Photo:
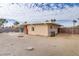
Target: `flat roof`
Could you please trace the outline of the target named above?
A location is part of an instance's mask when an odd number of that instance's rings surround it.
[[[26,23],[22,25],[49,25],[47,24],[52,25],[62,26],[60,24],[54,23],[44,22],[46,23]]]

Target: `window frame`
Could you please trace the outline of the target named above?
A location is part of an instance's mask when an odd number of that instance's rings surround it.
[[[50,27],[51,30],[53,28],[51,24]]]
[[[31,27],[31,30],[34,31],[34,27]]]

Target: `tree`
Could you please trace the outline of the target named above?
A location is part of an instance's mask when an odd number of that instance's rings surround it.
[[[23,22],[26,23],[27,23],[27,21]]]
[[[3,26],[3,24],[9,22],[5,19],[0,19],[0,28],[2,24]]]
[[[55,22],[56,21],[55,17],[54,19],[51,19],[50,22]],[[49,22],[49,20],[44,21],[47,22]]]
[[[49,20],[44,21],[47,22],[49,22]]]
[[[14,24],[14,25],[18,25],[19,23],[17,20]]]
[[[76,19],[79,21],[79,18]],[[79,23],[78,24],[79,26]]]
[[[73,28],[77,22],[76,20],[73,20]]]
[[[77,18],[78,19],[79,21],[79,18]]]
[[[51,22],[55,22],[56,21],[55,17],[54,19],[51,19]]]

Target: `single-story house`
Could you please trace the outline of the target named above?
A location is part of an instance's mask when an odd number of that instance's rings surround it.
[[[58,34],[59,29],[61,25],[54,23],[50,23],[46,22],[44,23],[35,23],[27,24],[27,23],[23,25],[24,27],[24,33],[31,35],[35,35],[46,36],[53,36],[57,34]]]

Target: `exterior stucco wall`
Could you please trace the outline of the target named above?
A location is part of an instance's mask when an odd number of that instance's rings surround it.
[[[29,25],[27,26],[28,30],[28,34],[33,35],[37,35],[48,36],[48,25]],[[34,31],[32,31],[32,27],[34,27]]]

